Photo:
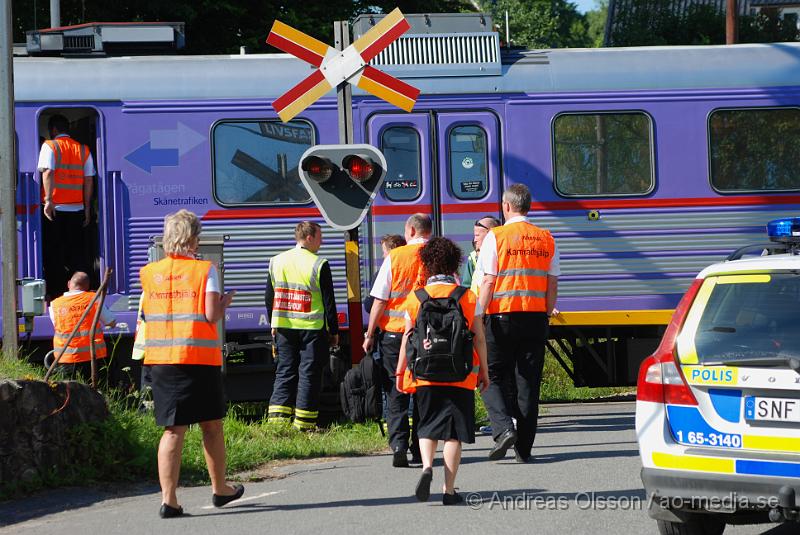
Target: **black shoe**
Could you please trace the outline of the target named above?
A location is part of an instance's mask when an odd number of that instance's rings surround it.
[[[517,463],[523,464],[527,464],[533,461],[531,455],[528,455],[524,456],[520,454],[516,447],[514,448],[515,454],[515,459]]]
[[[183,515],[183,510],[180,506],[176,508],[170,506],[166,504],[162,504],[159,511],[159,515],[162,519],[167,518],[172,518],[179,517]]]
[[[240,498],[241,498],[244,493],[244,485],[238,484],[234,486],[236,492],[231,495],[220,495],[212,494],[212,503],[216,508],[222,507],[227,504]]]
[[[463,503],[464,499],[458,492],[454,492],[454,494],[450,494],[444,493],[442,498],[442,502],[444,506],[451,505],[455,505]]]
[[[517,437],[516,430],[510,429],[502,433],[495,441],[495,445],[489,454],[489,459],[493,461],[500,460],[504,458],[508,449],[515,444]]]
[[[399,449],[399,448],[394,451],[393,455],[393,459],[392,463],[393,467],[405,467],[403,468],[409,467],[408,458],[407,459],[406,449]]]
[[[418,501],[423,502],[427,501],[430,496],[430,487],[432,480],[432,467],[424,468],[415,490],[415,495]]]

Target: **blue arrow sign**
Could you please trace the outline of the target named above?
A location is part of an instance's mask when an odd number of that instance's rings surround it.
[[[125,156],[126,161],[150,174],[153,166],[179,166],[180,158],[206,140],[205,136],[193,130],[179,121],[175,130],[150,130],[149,141]]]
[[[155,149],[151,148],[151,144],[149,141],[124,157],[131,163],[150,174],[153,166],[177,166],[179,163],[179,151],[177,148],[173,149]]]

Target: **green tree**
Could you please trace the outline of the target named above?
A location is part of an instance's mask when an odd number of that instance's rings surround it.
[[[595,9],[588,11],[585,15],[587,26],[587,32],[590,46],[595,47],[601,47],[603,44],[605,33],[606,22],[608,15],[608,0],[596,0]]]
[[[502,28],[505,20],[505,12],[508,11],[512,45],[530,48],[548,48],[581,47],[589,46],[591,41],[588,35],[588,27],[584,16],[577,12],[576,5],[565,0],[499,0],[495,3],[483,0],[477,4],[487,12],[491,13],[496,25]],[[505,30],[500,33],[504,39]]]
[[[674,0],[627,0],[617,4],[611,38],[612,46],[683,45],[725,44],[725,10],[715,5],[693,4],[684,9]],[[744,43],[753,42],[783,42],[800,40],[796,17],[780,17],[775,10],[739,17],[739,41]]]

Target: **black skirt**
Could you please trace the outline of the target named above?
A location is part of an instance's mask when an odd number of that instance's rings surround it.
[[[198,365],[151,365],[150,374],[156,424],[163,427],[184,425],[220,419],[226,415],[226,407],[221,369],[219,366]]]
[[[474,443],[475,436],[474,399],[474,390],[457,387],[435,386],[422,386],[417,388],[415,398],[419,412],[418,437],[435,440],[457,440],[463,443]]]

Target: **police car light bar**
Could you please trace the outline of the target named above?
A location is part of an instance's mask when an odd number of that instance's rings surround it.
[[[786,218],[770,221],[767,225],[767,231],[770,241],[783,243],[800,244],[800,217]]]

